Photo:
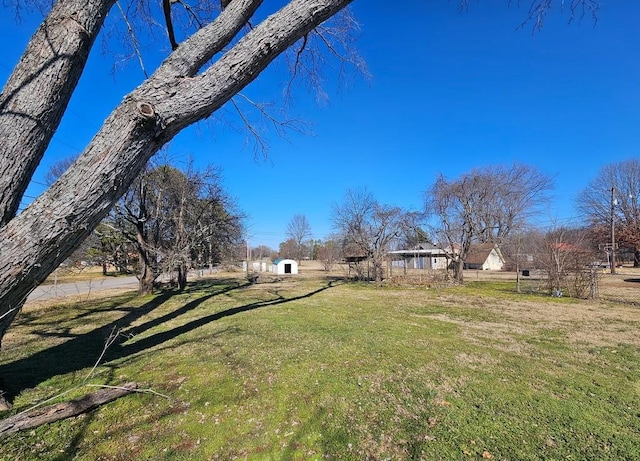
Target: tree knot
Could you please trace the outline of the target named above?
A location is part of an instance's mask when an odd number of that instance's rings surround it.
[[[155,117],[155,112],[154,108],[152,104],[147,102],[139,102],[137,105],[138,110],[142,116],[148,119],[154,119]]]

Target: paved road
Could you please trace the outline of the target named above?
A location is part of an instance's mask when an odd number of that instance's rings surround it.
[[[28,297],[26,301],[46,300],[54,298],[58,298],[70,295],[91,293],[93,291],[100,291],[112,289],[129,288],[136,289],[138,285],[138,279],[134,276],[128,277],[113,277],[97,278],[92,280],[69,283],[61,283],[53,285],[42,285],[36,288]]]

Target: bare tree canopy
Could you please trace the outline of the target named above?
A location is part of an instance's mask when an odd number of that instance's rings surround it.
[[[577,204],[582,214],[590,225],[593,236],[599,242],[603,244],[611,244],[611,224],[616,228],[614,233],[617,246],[621,248],[626,248],[634,253],[634,267],[640,267],[640,210],[638,202],[640,191],[640,159],[631,159],[626,161],[609,164],[603,167],[598,174],[577,197]]]
[[[597,21],[597,17],[600,5],[599,0],[531,0],[527,15],[520,25],[520,28],[530,24],[534,31],[538,31],[542,29],[549,12],[555,10],[568,11],[570,22],[577,18],[580,19],[588,15],[594,22]],[[469,7],[469,0],[460,0],[460,8],[464,10]],[[508,5],[515,3],[519,5],[520,1],[507,0]]]
[[[537,266],[543,269],[546,274],[549,293],[555,296],[560,296],[564,293],[576,297],[596,297],[595,288],[592,277],[595,273],[593,265],[596,255],[588,240],[584,229],[573,229],[560,226],[543,233],[539,232],[533,233],[528,236],[535,248],[534,253]]]
[[[297,259],[299,262],[302,258],[303,243],[305,239],[308,239],[312,237],[311,227],[305,215],[299,214],[295,214],[287,226],[286,235],[296,243],[297,247]]]
[[[211,266],[222,259],[222,255],[238,244],[243,235],[242,214],[236,211],[233,202],[221,185],[218,170],[211,165],[201,170],[196,170],[191,161],[182,170],[166,163],[149,167],[140,175],[116,205],[107,221],[135,246],[138,256],[139,293],[144,294],[152,293],[154,280],[162,273],[172,274],[176,272],[179,289],[185,289],[188,269],[203,267],[205,262]]]
[[[341,247],[338,236],[333,236],[318,245],[317,250],[317,260],[321,262],[325,271],[330,272],[332,271],[333,267],[339,260],[342,255]]]
[[[258,0],[233,0],[218,14],[210,14],[211,21],[175,34],[179,45],[142,84],[125,96],[75,162],[49,189],[17,216],[18,205],[34,172],[59,124],[84,68],[90,51],[116,0],[59,0],[51,8],[44,21],[32,37],[21,59],[10,76],[0,96],[0,339],[17,313],[30,291],[46,278],[94,229],[143,168],[149,158],[184,128],[209,116],[255,79],[274,59],[299,41],[296,57],[304,58],[309,37],[319,34],[325,21],[344,9],[352,0],[292,0],[277,11],[261,12],[258,22],[246,28],[262,2]],[[326,43],[332,53],[339,54],[343,44],[338,34],[333,37],[327,33],[316,41]],[[145,9],[144,4],[132,3],[130,9],[153,16],[158,8]]]
[[[454,277],[461,282],[463,278],[462,268],[466,257],[473,243],[493,243],[498,245],[515,230],[523,228],[529,218],[537,212],[546,203],[547,193],[553,185],[551,179],[531,166],[516,164],[507,167],[500,165],[475,169],[450,182],[441,174],[427,192],[425,206],[427,213],[434,218],[433,233],[441,247],[449,252],[454,265]]]
[[[405,212],[398,207],[380,204],[366,188],[360,188],[346,192],[342,203],[333,205],[332,217],[334,226],[343,239],[343,251],[345,255],[365,258],[373,264],[373,278],[377,281],[382,281],[384,274],[384,259],[392,244],[401,237],[405,220]]]

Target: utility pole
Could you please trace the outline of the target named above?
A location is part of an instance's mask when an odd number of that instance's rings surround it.
[[[613,186],[611,189],[611,204],[610,208],[611,214],[610,219],[611,223],[611,257],[610,264],[611,264],[610,271],[612,275],[616,273],[616,257],[615,249],[616,251],[615,236],[614,205],[616,204],[614,196],[615,192],[615,188]]]

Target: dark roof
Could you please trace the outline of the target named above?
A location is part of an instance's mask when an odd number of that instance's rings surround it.
[[[351,263],[352,262],[359,262],[368,259],[367,256],[345,256],[344,258],[345,262]]]
[[[289,258],[277,258],[279,259],[275,259],[272,263],[274,265],[276,265],[283,261],[290,261],[298,263],[294,260]]]

